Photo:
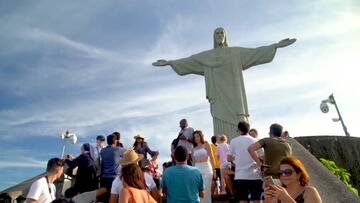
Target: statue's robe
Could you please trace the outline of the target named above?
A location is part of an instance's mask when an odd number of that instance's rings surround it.
[[[179,75],[196,74],[205,76],[206,96],[210,104],[214,127],[214,135],[220,134],[224,134],[230,137],[236,136],[237,125],[239,121],[248,121],[249,114],[242,71],[256,65],[271,62],[276,54],[276,47],[273,45],[254,48],[231,47],[225,48],[218,48],[206,51],[184,58],[177,60],[173,60],[171,65],[174,71]]]

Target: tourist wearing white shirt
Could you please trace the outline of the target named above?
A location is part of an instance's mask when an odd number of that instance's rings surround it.
[[[247,134],[250,127],[248,123],[244,121],[238,123],[238,131],[239,135],[231,140],[230,145],[230,153],[228,157],[228,161],[233,161],[235,164],[235,178],[234,176],[235,183],[235,201],[248,201],[249,192],[251,195],[251,200],[255,203],[261,202],[262,184],[261,178],[258,172],[258,168],[256,163],[251,157],[248,151],[248,147],[258,140]],[[239,187],[242,190],[238,190]]]
[[[152,189],[156,188],[156,185],[154,181],[152,176],[149,173],[145,172],[144,171],[144,175],[146,186],[146,190],[149,192],[151,192]],[[111,194],[114,194],[118,195],[119,191],[121,191],[123,188],[123,184],[119,177],[116,177],[112,184],[111,190]]]
[[[62,175],[63,171],[64,162],[61,159],[57,158],[53,158],[48,161],[46,172],[47,170],[46,176],[41,178],[34,182],[32,184],[27,195],[27,202],[30,203],[49,203],[56,199],[56,190],[55,185],[52,183]]]
[[[94,158],[95,162],[98,158],[101,158],[100,155],[101,150],[104,148],[105,148],[105,137],[102,135],[100,135],[96,137],[96,146],[94,152],[94,156],[95,154]]]
[[[176,147],[174,146],[172,150],[173,152],[177,146],[182,146],[186,148],[189,153],[189,156],[187,164],[190,165],[192,165],[192,157],[191,153],[193,148],[193,141],[194,143],[193,136],[194,130],[193,128],[188,126],[188,123],[186,119],[181,119],[179,123],[179,126],[181,129],[178,136],[178,143]]]

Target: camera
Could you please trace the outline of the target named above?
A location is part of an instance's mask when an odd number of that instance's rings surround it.
[[[329,111],[329,107],[326,102],[322,101],[324,102],[321,102],[320,106],[320,110],[324,113],[328,113]]]

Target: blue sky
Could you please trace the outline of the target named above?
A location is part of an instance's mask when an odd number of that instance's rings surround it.
[[[59,136],[62,131],[69,130],[76,133],[79,137],[77,145],[68,145],[66,153],[78,154],[80,143],[94,142],[96,135],[120,131],[125,145],[131,147],[135,133],[142,133],[153,149],[160,151],[160,162],[169,160],[169,145],[178,132],[178,120],[186,117],[194,128],[203,130],[209,139],[212,131],[212,121],[205,95],[205,85],[202,77],[192,75],[180,77],[169,67],[155,68],[150,63],[160,58],[177,59],[213,48],[212,33],[216,27],[223,26],[228,30],[229,46],[254,47],[271,44],[288,37],[299,39],[293,46],[278,50],[273,63],[254,67],[244,72],[245,82],[249,106],[251,125],[259,130],[261,137],[266,137],[269,125],[274,122],[280,123],[294,136],[321,135],[344,135],[341,125],[330,120],[337,115],[333,106],[328,114],[320,113],[319,103],[333,92],[349,131],[354,136],[360,136],[360,128],[355,119],[360,110],[359,80],[358,76],[360,48],[360,2],[355,0],[285,1],[190,1],[186,2],[162,0],[152,1],[42,1],[0,1],[0,190],[43,172],[48,159],[60,154],[61,144]]]

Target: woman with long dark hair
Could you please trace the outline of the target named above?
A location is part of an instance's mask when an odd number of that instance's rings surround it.
[[[122,169],[122,173],[121,178],[124,185],[124,188],[120,191],[119,198],[119,203],[156,203],[155,199],[146,191],[146,185],[144,175],[140,167],[135,163],[124,166]]]
[[[143,140],[145,139],[143,135],[139,134],[135,135],[137,136],[134,136],[135,141],[133,145],[135,151],[139,154],[145,155],[144,156],[144,157],[139,163],[140,167],[144,168],[146,165],[145,166],[145,161],[147,158],[147,154],[150,154],[151,158],[152,157],[159,154],[158,153],[157,151],[153,151],[149,148],[148,144]]]
[[[213,174],[213,169],[215,169],[214,165],[214,161],[213,154],[211,148],[209,144],[205,142],[203,132],[198,130],[193,133],[194,137],[194,148],[192,149],[193,161],[193,166],[194,166],[199,169],[202,175],[205,187],[205,194],[204,198],[199,199],[203,203],[210,203],[211,201],[211,185]]]

